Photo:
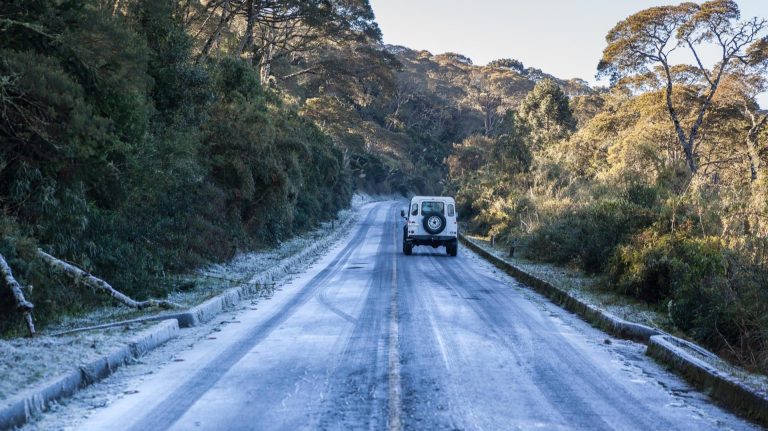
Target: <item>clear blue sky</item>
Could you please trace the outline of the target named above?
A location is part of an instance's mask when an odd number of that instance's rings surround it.
[[[534,67],[564,79],[579,77],[594,84],[596,67],[605,46],[605,35],[617,22],[642,9],[659,5],[677,4],[683,1],[635,0],[370,0],[378,22],[383,32],[385,43],[405,46],[416,49],[425,49],[435,54],[451,51],[464,54],[480,65],[499,58],[516,58],[527,67]],[[744,19],[756,16],[768,18],[768,0],[737,0]],[[768,108],[768,94],[763,94],[760,99],[761,107]]]

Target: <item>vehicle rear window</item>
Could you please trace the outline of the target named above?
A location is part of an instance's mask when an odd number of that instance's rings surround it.
[[[418,215],[418,205],[417,203],[413,203],[411,209],[411,215]]]
[[[431,213],[435,213],[444,214],[444,203],[435,201],[423,201],[422,204],[422,214]]]
[[[447,214],[449,217],[453,217],[455,214],[454,205],[452,204],[448,204],[447,209]]]

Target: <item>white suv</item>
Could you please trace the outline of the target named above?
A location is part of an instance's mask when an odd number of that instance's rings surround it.
[[[452,197],[416,196],[411,199],[408,211],[402,210],[400,215],[406,219],[403,235],[403,251],[405,255],[411,255],[414,246],[427,245],[436,248],[444,245],[449,256],[456,256],[458,251],[458,243],[457,239],[458,229],[455,201]]]

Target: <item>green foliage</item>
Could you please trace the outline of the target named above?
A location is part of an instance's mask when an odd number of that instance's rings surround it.
[[[692,238],[682,234],[655,235],[650,231],[638,236],[629,244],[619,247],[611,263],[609,273],[614,287],[620,291],[645,301],[656,303],[674,298],[670,310],[673,318],[678,326],[685,330],[693,324],[691,313],[695,314],[698,306],[690,301],[699,301],[699,295],[692,294],[704,285],[712,285],[725,276],[726,267],[720,240],[712,237]]]
[[[609,275],[613,288],[640,299],[665,306],[673,323],[698,341],[719,352],[754,368],[764,370],[768,367],[768,320],[766,314],[767,295],[764,284],[768,279],[768,267],[765,259],[767,250],[765,241],[753,241],[749,244],[727,245],[718,237],[695,237],[686,232],[661,235],[648,231],[637,236],[631,243],[619,248],[610,265]]]
[[[521,104],[518,113],[523,122],[531,132],[533,150],[543,149],[548,145],[566,137],[575,129],[576,123],[569,105],[568,98],[558,85],[552,80],[546,79],[537,83],[533,90],[528,94]]]
[[[489,67],[501,68],[505,68],[515,70],[521,73],[524,72],[525,68],[522,62],[516,59],[503,58],[505,59],[500,59],[494,60],[488,63]]]
[[[589,273],[598,273],[604,270],[616,247],[628,239],[630,235],[650,225],[653,221],[653,216],[650,210],[627,200],[619,198],[613,199],[599,200],[586,206],[559,214],[556,219],[532,232],[525,240],[525,254],[530,257],[545,261],[564,264],[572,264]]]
[[[182,21],[173,14],[175,2],[167,0],[140,0],[133,4],[131,12],[127,18],[136,31],[144,36],[149,49],[147,73],[151,79],[151,96],[157,113],[165,124],[175,123],[185,126],[196,126],[205,119],[204,107],[214,98],[208,72],[201,67],[191,64],[192,41],[184,30]]]
[[[3,2],[0,6],[0,192],[0,253],[6,256],[35,306],[35,319],[41,327],[56,319],[110,301],[93,292],[68,285],[69,281],[51,273],[33,255],[37,246],[83,267],[132,297],[165,296],[172,287],[158,281],[168,273],[186,271],[205,263],[230,258],[234,252],[276,242],[328,219],[349,203],[353,186],[342,153],[320,129],[280,102],[280,98],[261,89],[258,71],[240,60],[228,59],[197,65],[192,62],[192,42],[171,0],[131,2],[125,16],[86,2]],[[0,294],[0,334],[14,333],[19,326],[10,298]]]

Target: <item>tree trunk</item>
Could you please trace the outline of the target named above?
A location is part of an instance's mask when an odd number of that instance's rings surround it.
[[[197,64],[199,64],[207,58],[213,45],[219,38],[221,33],[225,26],[234,16],[236,14],[237,8],[231,11],[229,9],[229,0],[226,0],[224,4],[221,17],[213,34],[208,39],[202,49],[195,62]]]
[[[169,301],[151,299],[144,301],[137,301],[116,290],[106,282],[73,265],[58,259],[38,249],[38,256],[47,264],[54,269],[65,274],[73,279],[75,283],[81,285],[105,292],[126,306],[140,310],[146,308],[155,306],[167,309],[180,307],[180,305]]]
[[[116,0],[114,3],[112,14],[112,16],[116,16],[119,10],[120,11],[122,8],[123,0]]]
[[[319,66],[313,66],[309,68],[308,68],[292,73],[285,75],[280,78],[281,80],[285,80],[293,78],[301,75],[308,74],[315,74],[317,73],[317,69],[319,69]],[[397,113],[396,111],[395,114]]]
[[[662,64],[665,72],[667,82],[666,83],[665,96],[668,112],[673,123],[680,144],[684,152],[685,158],[691,173],[695,175],[698,169],[693,149],[685,132],[682,127],[672,101],[673,87],[673,82],[670,69],[667,62],[663,60]],[[691,144],[695,139],[690,139]]]
[[[243,38],[240,43],[238,49],[237,54],[239,55],[243,53],[247,48],[252,48],[253,42],[253,30],[255,25],[256,17],[259,12],[254,5],[254,0],[246,0],[247,18],[247,22],[245,32]]]
[[[260,79],[263,86],[266,86],[270,75],[271,75],[271,70],[272,60],[267,57],[268,53],[264,53],[264,57],[262,57],[263,61],[261,62],[260,69]]]
[[[26,300],[24,296],[20,285],[14,278],[10,267],[7,263],[2,255],[0,255],[0,275],[5,283],[11,290],[17,305],[16,309],[22,313],[26,322],[30,336],[35,336],[35,328],[31,312],[34,307],[34,305]]]
[[[764,126],[765,127],[768,122],[768,114],[764,114],[760,117],[758,117],[748,111],[747,112],[752,122],[752,124],[747,135],[747,154],[750,165],[751,182],[755,182],[760,177],[762,166],[762,160],[760,156],[760,151],[759,147],[758,136]]]
[[[755,182],[759,177],[759,171],[761,166],[761,161],[757,153],[757,149],[755,143],[748,139],[747,144],[747,155],[750,167],[750,181]]]
[[[266,87],[269,77],[272,72],[271,68],[273,60],[274,52],[274,46],[272,40],[268,40],[265,45],[262,49],[261,56],[259,59],[259,65],[260,77],[262,85]],[[272,29],[267,31],[273,31]]]

